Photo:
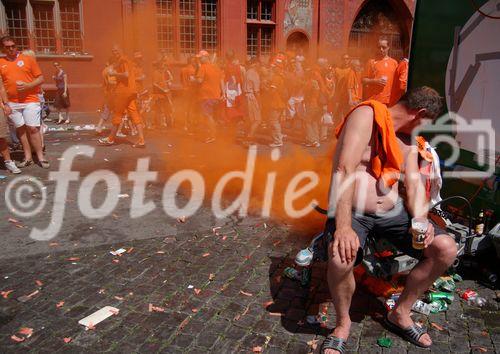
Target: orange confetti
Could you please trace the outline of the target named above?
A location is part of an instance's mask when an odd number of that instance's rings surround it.
[[[262,347],[260,346],[255,346],[254,348],[253,346],[252,352],[255,353],[261,353],[262,351]]]
[[[10,338],[14,341],[20,343],[18,342],[22,342],[26,339],[25,338],[21,338],[16,336],[17,335],[12,335]]]
[[[65,302],[63,301],[61,301],[56,304],[56,308],[60,308],[64,306]]]
[[[0,292],[1,296],[5,299],[7,299],[10,294],[11,293],[15,290],[8,290],[6,291],[2,291]]]
[[[281,317],[283,315],[280,313],[270,312],[269,315],[272,316],[277,316]]]
[[[269,307],[269,306],[274,304],[274,303],[273,301],[269,301],[264,303],[263,302],[263,307],[265,308]]]
[[[161,307],[157,307],[150,303],[149,306],[149,312],[165,312],[165,309]]]
[[[59,243],[55,242],[53,242],[49,244],[49,247],[55,247],[59,246]]]
[[[201,256],[203,257],[204,257],[204,258],[209,256],[211,254],[209,253],[205,253]]]
[[[209,277],[209,281],[211,281],[215,279],[215,274],[211,273],[210,273]]]
[[[189,316],[185,318],[181,323],[178,328],[178,331],[182,330],[188,323],[189,322],[191,317]]]
[[[165,252],[163,251],[158,251],[155,253],[160,254],[165,254]]]
[[[279,245],[282,241],[280,240],[278,240],[274,242],[273,245],[275,247]]]
[[[115,299],[121,301],[125,300],[124,299],[123,297],[119,296],[114,296]]]
[[[134,247],[132,247],[128,249],[127,252],[129,255],[134,249]]]
[[[197,313],[199,310],[195,308],[194,307],[191,311],[194,313]]]
[[[222,238],[222,241],[224,241],[228,238],[227,237],[225,234]]]
[[[186,217],[184,216],[180,216],[182,217],[177,218],[177,222],[181,223],[185,223],[186,221]]]
[[[78,257],[71,257],[66,259],[68,260],[66,261],[78,261],[81,259]]]
[[[443,331],[445,329],[442,326],[436,323],[432,322],[431,325],[431,326],[435,328],[439,331]]]
[[[41,287],[42,285],[43,287],[43,282],[39,280],[35,280],[36,285]]]
[[[66,343],[70,343],[72,340],[72,338],[70,337],[67,337],[63,338],[63,341]]]
[[[245,292],[242,290],[240,290],[240,294],[250,297],[254,295],[253,294],[246,292]]]
[[[13,218],[9,218],[8,221],[11,223],[15,223],[13,224],[18,223],[20,222],[18,220]]]
[[[118,263],[121,262],[117,259],[113,259],[112,262],[114,263]]]
[[[195,294],[198,295],[201,293],[201,289],[199,289],[195,288],[194,291]]]
[[[27,336],[27,338],[31,337],[31,336],[33,333],[33,328],[23,327],[19,329],[18,333],[23,335]]]

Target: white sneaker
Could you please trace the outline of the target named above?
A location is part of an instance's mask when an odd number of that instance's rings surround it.
[[[5,166],[11,173],[16,174],[20,174],[21,172],[21,171],[12,160],[9,160],[4,162]]]

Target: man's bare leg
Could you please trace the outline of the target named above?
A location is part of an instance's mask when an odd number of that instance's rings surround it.
[[[349,314],[352,299],[355,289],[355,281],[353,272],[354,262],[346,263],[342,263],[339,255],[337,253],[336,257],[332,257],[332,247],[329,247],[329,258],[327,276],[330,292],[336,313],[336,326],[332,334],[337,337],[343,339],[347,339],[350,333],[351,321]],[[330,349],[326,349],[325,354],[333,354],[338,353],[338,351]]]
[[[22,146],[24,154],[24,160],[27,161],[31,161],[33,160],[31,147],[28,138],[28,129],[26,125],[24,125],[16,129],[17,136]]]
[[[389,321],[403,328],[407,328],[413,325],[410,313],[412,306],[419,297],[431,286],[433,282],[447,270],[456,258],[457,252],[456,244],[452,238],[444,235],[440,235],[434,239],[432,243],[424,251],[424,259],[419,262],[408,275],[404,289],[398,301],[396,308],[388,314]],[[420,338],[420,342],[425,345],[431,345],[432,341],[427,333]]]
[[[34,150],[35,150],[35,154],[37,155],[38,161],[45,161],[45,158],[42,147],[42,142],[40,132],[40,127],[26,126],[26,130],[28,131],[29,135],[29,139]]]

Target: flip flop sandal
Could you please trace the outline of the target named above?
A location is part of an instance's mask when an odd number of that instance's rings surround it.
[[[390,330],[404,339],[415,345],[419,347],[426,348],[432,347],[429,345],[425,345],[418,341],[422,336],[428,332],[421,327],[415,324],[407,328],[403,328],[391,322],[388,318],[386,313],[384,320],[385,324]]]
[[[332,335],[329,335],[323,342],[321,348],[320,353],[324,354],[327,349],[337,350],[338,352],[342,354],[345,352],[346,340]]]

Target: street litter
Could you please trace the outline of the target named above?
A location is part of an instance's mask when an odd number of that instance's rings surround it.
[[[67,337],[63,338],[63,341],[66,343],[70,343],[72,340],[72,338],[70,337]]]
[[[68,261],[73,261],[71,262],[75,261],[79,261],[81,259],[78,257],[72,257],[65,259]]]
[[[218,230],[222,229],[220,228],[222,227],[215,227],[213,228],[212,229],[212,230],[215,235],[219,235]]]
[[[119,313],[119,309],[110,306],[106,306],[88,316],[78,321],[78,324],[82,325],[88,328],[89,329],[91,329],[96,325],[109,317],[110,317]]]
[[[255,346],[254,348],[253,346],[252,352],[255,353],[261,353],[263,349],[262,348],[261,346]]]
[[[120,194],[119,193],[118,198],[122,199],[123,198],[129,198],[130,197],[129,194]]]
[[[201,256],[204,258],[209,256],[211,254],[209,253],[205,253]]]
[[[390,338],[384,337],[377,339],[377,344],[382,347],[389,348],[392,346],[392,339]]]
[[[186,221],[186,217],[184,216],[180,216],[182,217],[177,218],[177,222],[181,223],[185,223]]]
[[[194,291],[196,295],[199,295],[201,293],[201,289],[199,289],[195,288]]]
[[[56,308],[60,308],[63,307],[65,302],[63,301],[61,301],[56,304]]]
[[[23,327],[19,329],[18,332],[10,337],[12,340],[18,343],[23,342],[27,339],[31,337],[33,333],[33,328]],[[17,336],[20,335],[22,336]]]
[[[110,254],[114,256],[118,256],[121,255],[121,254],[126,252],[127,250],[123,248],[121,248],[119,249],[114,251],[110,251]]]
[[[240,294],[250,297],[254,296],[253,295],[253,294],[246,292],[242,290],[240,290]]]
[[[39,287],[43,286],[43,282],[42,282],[39,280],[35,280],[36,285],[40,286]]]
[[[7,177],[8,176],[2,175],[0,175],[0,180],[6,179]]]
[[[316,350],[318,345],[317,346],[318,340],[312,340],[308,341],[307,344],[313,351]]]
[[[192,289],[195,287],[192,285],[188,285],[188,289]]]
[[[161,307],[154,306],[154,305],[150,303],[149,306],[148,311],[151,312],[165,312],[165,309]]]
[[[6,291],[1,291],[0,294],[4,299],[7,299],[10,294],[11,293],[15,290],[8,290]]]
[[[213,281],[215,278],[215,274],[211,273],[210,273],[209,277],[209,281]]]
[[[462,299],[466,300],[469,305],[476,305],[480,307],[484,306],[487,302],[485,298],[479,296],[478,293],[471,289],[466,289],[465,291],[460,294],[460,296]]]
[[[439,331],[444,331],[444,328],[440,325],[436,323],[432,322],[431,321],[431,326]]]
[[[27,295],[24,295],[17,298],[17,301],[25,303],[23,302],[25,302],[29,301],[31,298],[39,293],[39,290],[37,290]]]

